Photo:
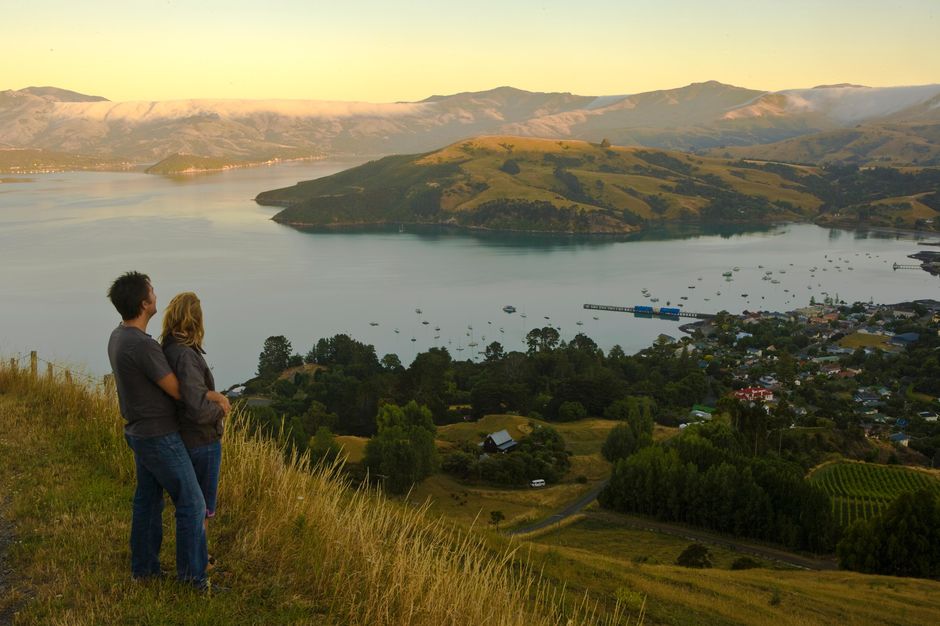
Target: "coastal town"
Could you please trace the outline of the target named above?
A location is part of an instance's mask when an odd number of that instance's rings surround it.
[[[858,426],[873,442],[884,442],[916,464],[910,447],[929,453],[935,449],[931,444],[917,446],[919,437],[926,441],[940,433],[938,414],[939,405],[928,380],[937,363],[935,356],[909,367],[910,349],[929,349],[933,355],[940,345],[940,301],[920,300],[895,304],[856,303],[851,305],[829,299],[790,311],[746,311],[739,315],[723,314],[683,327],[692,334],[679,340],[662,334],[658,342],[675,345],[676,355],[687,353],[715,380],[731,389],[722,397],[763,405],[767,411],[788,417],[790,428],[815,427],[833,423],[843,427]],[[680,426],[710,419],[716,407],[697,403]],[[932,467],[936,452],[918,460]]]

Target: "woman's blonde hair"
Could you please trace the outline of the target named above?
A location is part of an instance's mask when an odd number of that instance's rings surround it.
[[[194,292],[184,292],[175,296],[166,307],[163,318],[162,340],[171,336],[184,345],[201,349],[204,336],[203,316],[199,299]]]

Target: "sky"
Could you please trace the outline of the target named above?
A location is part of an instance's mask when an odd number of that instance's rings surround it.
[[[373,102],[416,101],[427,97],[508,85],[532,91],[559,91],[587,95],[631,94],[713,80],[755,89],[774,90],[840,83],[880,86],[940,83],[940,0],[469,0],[458,3],[447,0],[268,0],[264,2],[225,1],[139,0],[0,0],[0,90],[51,85],[118,101],[218,98],[349,100]]]

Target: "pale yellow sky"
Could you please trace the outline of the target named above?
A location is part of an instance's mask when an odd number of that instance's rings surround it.
[[[877,86],[940,83],[940,0],[844,1],[713,0],[709,2],[670,0],[498,1],[477,0],[456,6],[422,0],[400,3],[350,0],[344,3],[277,0],[262,3],[212,0],[197,3],[120,1],[78,3],[55,0],[34,0],[3,8],[0,26],[0,89],[17,89],[32,85],[51,85],[119,100],[157,100],[195,98],[283,98],[373,101],[419,100],[434,94],[481,90],[503,85],[536,91],[567,91],[587,95],[635,93],[713,79],[750,88],[773,90],[845,82]]]

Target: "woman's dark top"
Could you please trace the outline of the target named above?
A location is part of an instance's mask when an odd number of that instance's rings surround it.
[[[199,447],[220,440],[223,432],[223,410],[218,404],[207,399],[205,394],[211,390],[215,390],[214,378],[203,356],[204,352],[197,348],[183,345],[174,336],[163,338],[163,351],[170,366],[177,377],[182,401],[177,402],[177,416],[179,420],[180,434],[187,448]]]

